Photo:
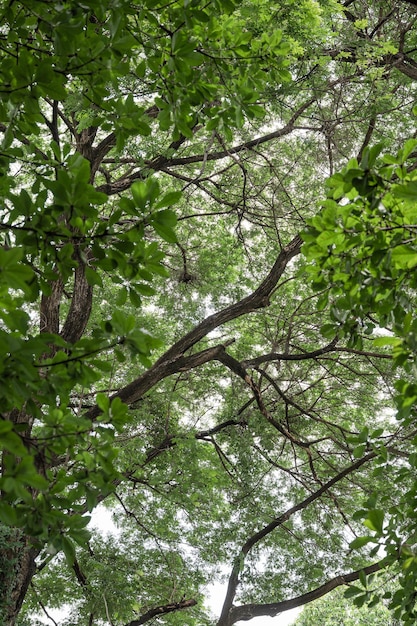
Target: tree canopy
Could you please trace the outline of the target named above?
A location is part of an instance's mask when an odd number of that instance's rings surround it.
[[[379,626],[383,624],[387,626],[401,626],[401,622],[394,618],[392,614],[383,603],[378,603],[374,606],[369,608],[367,606],[357,607],[348,599],[344,597],[339,589],[329,595],[307,605],[303,609],[301,614],[294,623],[294,626],[309,626],[312,624],[321,624],[324,626],[353,626]]]
[[[302,606],[345,584],[358,606],[378,601],[372,576],[387,568],[399,575],[399,589],[384,593],[393,618],[414,624],[417,563],[415,552],[416,383],[415,374],[416,159],[414,82],[417,78],[417,6],[411,0],[189,0],[11,1],[1,3],[0,52],[0,304],[0,439],[2,454],[0,485],[0,622],[7,626],[37,624],[35,614],[70,605],[69,625],[135,626],[147,623],[226,626]],[[105,538],[87,528],[91,512],[101,503],[113,511],[120,533]],[[225,599],[220,615],[212,616],[204,595],[213,580],[225,581]]]

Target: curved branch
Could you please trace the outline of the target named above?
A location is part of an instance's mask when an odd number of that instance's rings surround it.
[[[338,337],[328,344],[328,345],[314,351],[293,354],[283,353],[271,353],[250,359],[244,360],[241,364],[245,367],[255,367],[263,363],[274,361],[296,361],[312,359],[319,357],[330,352],[342,352],[354,354],[361,356],[388,359],[392,358],[392,354],[353,349],[352,348],[337,346]]]
[[[271,361],[288,360],[304,360],[318,357],[329,352],[338,350],[337,345],[338,338],[336,336],[328,345],[314,351],[296,354],[280,353],[271,353],[243,361],[242,364],[245,367],[254,367],[260,364]]]
[[[256,290],[252,294],[216,313],[209,316],[183,337],[162,355],[155,364],[143,374],[113,395],[111,399],[118,397],[125,403],[130,405],[137,401],[148,391],[161,380],[168,376],[183,370],[182,368],[190,369],[193,359],[197,359],[198,355],[185,358],[184,353],[197,343],[210,332],[218,327],[239,317],[270,305],[270,297],[279,280],[291,259],[300,253],[302,241],[298,234],[287,246],[282,249],[269,273]],[[100,409],[95,405],[88,411],[87,415],[91,420],[100,414]],[[208,359],[207,350],[204,357]],[[210,359],[217,358],[211,354]],[[193,367],[201,363],[197,363]]]
[[[277,130],[262,136],[226,149],[208,154],[204,153],[185,157],[171,158],[161,155],[151,160],[145,161],[146,169],[134,172],[128,176],[124,176],[110,184],[104,184],[98,187],[98,191],[102,191],[108,195],[112,195],[124,191],[130,187],[135,180],[142,179],[149,174],[149,169],[156,171],[160,171],[165,168],[200,163],[208,161],[215,161],[256,147],[262,144],[284,136],[292,132],[296,128],[295,123],[300,116],[315,102],[317,96],[313,96],[297,109],[286,125]],[[175,146],[171,145],[171,149]]]
[[[229,579],[226,595],[221,615],[216,626],[230,626],[243,617],[237,617],[231,622],[232,613],[240,607],[233,607],[233,601],[235,597],[240,578],[240,572],[243,566],[245,558],[252,548],[289,519],[296,513],[306,508],[312,503],[317,500],[333,486],[358,469],[367,462],[375,458],[377,453],[371,452],[344,469],[317,490],[302,501],[292,507],[250,537],[248,539],[242,547],[239,554],[235,560]]]
[[[274,617],[279,613],[304,605],[317,599],[327,594],[339,586],[346,585],[359,579],[362,572],[368,575],[381,570],[387,565],[383,560],[352,572],[336,576],[317,588],[311,591],[286,601],[268,604],[249,604],[231,608],[229,620],[227,624],[230,626],[238,621],[248,621],[255,617],[264,616]]]

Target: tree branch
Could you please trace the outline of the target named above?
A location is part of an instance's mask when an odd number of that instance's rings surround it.
[[[304,360],[318,357],[329,352],[338,350],[337,345],[338,338],[336,337],[326,346],[314,351],[296,354],[278,353],[271,353],[243,361],[242,364],[245,367],[254,367],[260,364],[271,361],[288,360]]]
[[[245,558],[252,548],[289,519],[297,512],[306,508],[312,503],[318,499],[333,486],[358,469],[363,465],[376,457],[376,453],[371,452],[347,467],[331,479],[316,491],[275,519],[249,538],[242,547],[240,553],[235,560],[229,579],[226,595],[221,614],[217,626],[230,626],[240,619],[246,619],[241,617],[237,617],[231,622],[232,613],[240,607],[233,607],[233,601],[235,597],[240,578],[239,576],[243,566]]]
[[[173,603],[156,607],[151,609],[141,616],[138,620],[133,620],[124,626],[140,626],[144,624],[154,618],[163,615],[195,606],[198,602],[194,599],[184,599],[177,603]]]
[[[88,282],[85,273],[86,264],[82,258],[79,250],[77,249],[74,255],[78,263],[74,275],[74,280],[73,293],[71,301],[70,308],[61,332],[62,337],[70,343],[74,343],[80,339],[88,322],[91,312],[92,306],[93,288]],[[88,249],[84,249],[84,254],[87,258],[91,257],[91,253]]]
[[[342,585],[346,585],[359,579],[362,571],[367,575],[382,570],[386,565],[383,560],[356,571],[336,576],[317,588],[311,591],[286,601],[268,604],[249,604],[231,608],[228,624],[230,626],[238,621],[248,621],[255,617],[264,616],[274,617],[279,613],[304,605],[317,599],[327,594],[334,589]]]
[[[244,426],[244,420],[228,420],[213,427],[213,428],[202,431],[196,432],[194,436],[196,440],[206,440],[221,431],[233,426]],[[145,465],[158,456],[162,452],[176,446],[177,445],[178,435],[175,436],[171,435],[167,435],[160,443],[159,445],[149,449],[146,455]]]
[[[112,398],[118,397],[124,402],[129,405],[137,401],[148,391],[161,380],[172,374],[197,366],[202,353],[183,359],[184,353],[197,343],[210,332],[216,328],[241,316],[270,305],[270,297],[279,280],[291,259],[300,253],[302,241],[298,234],[287,246],[282,249],[269,273],[256,290],[252,294],[216,313],[209,316],[183,337],[162,355],[155,364],[139,377],[118,391]],[[91,419],[97,417],[100,413],[100,409],[96,405],[87,412],[87,417]],[[192,359],[196,359],[195,365],[190,365],[193,363]],[[209,361],[207,350],[205,356]]]
[[[330,352],[342,352],[355,354],[361,356],[388,359],[392,358],[391,354],[368,351],[358,350],[345,347],[337,346],[337,337],[328,344],[328,345],[314,351],[294,354],[282,353],[271,353],[242,361],[242,365],[245,367],[255,367],[263,363],[274,361],[295,361],[313,359]]]
[[[104,184],[98,187],[98,191],[102,191],[108,195],[112,195],[124,191],[130,187],[135,180],[142,179],[149,174],[149,168],[156,172],[166,168],[217,160],[254,148],[262,144],[284,136],[292,132],[295,128],[295,121],[316,101],[316,95],[301,105],[293,115],[285,126],[277,130],[257,138],[217,152],[199,154],[186,157],[171,158],[161,155],[151,160],[145,161],[146,167],[145,171],[141,169],[127,176],[122,177],[110,184]],[[170,145],[171,149],[175,146]]]
[[[301,440],[292,433],[273,417],[266,407],[262,397],[261,389],[249,375],[243,365],[224,350],[219,353],[218,360],[228,367],[232,371],[240,377],[248,386],[254,395],[258,408],[261,413],[272,426],[286,438],[294,444],[303,448],[308,448],[311,444],[310,442]]]

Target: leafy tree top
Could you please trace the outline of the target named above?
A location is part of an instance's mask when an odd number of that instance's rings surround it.
[[[141,624],[156,619],[171,623],[208,624],[211,619],[202,601],[204,586],[226,563],[230,574],[219,626],[301,605],[346,582],[352,583],[388,564],[377,560],[387,517],[409,492],[411,474],[404,475],[401,494],[392,489],[414,436],[411,421],[399,430],[379,407],[390,407],[394,378],[390,355],[368,332],[359,344],[344,339],[327,296],[311,289],[299,233],[327,222],[318,209],[324,181],[347,163],[361,173],[355,212],[380,179],[370,176],[369,143],[378,140],[394,155],[409,132],[412,116],[416,12],[410,3],[312,1],[202,2],[28,2],[10,2],[1,7],[0,52],[1,207],[0,288],[0,389],[2,461],[0,519],[3,525],[0,556],[6,575],[0,603],[3,621],[11,626],[40,607],[74,601],[73,623]],[[123,543],[90,539],[88,514],[102,501],[110,502],[122,521]],[[339,204],[333,197],[331,236],[340,241]],[[325,234],[313,233],[313,242],[326,257]],[[51,580],[60,590],[50,599]],[[363,537],[363,518],[372,536]]]

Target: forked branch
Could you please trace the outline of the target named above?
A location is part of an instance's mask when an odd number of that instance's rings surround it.
[[[243,607],[235,607],[233,604],[240,579],[240,573],[244,566],[244,562],[246,557],[252,548],[291,518],[297,512],[305,509],[335,485],[346,477],[359,469],[362,465],[375,458],[376,454],[371,452],[347,467],[335,476],[316,491],[303,500],[286,511],[248,538],[242,547],[239,554],[235,560],[229,579],[226,595],[221,615],[216,626],[232,626],[237,620],[252,619],[249,617],[236,616],[236,612],[241,608],[244,614]],[[258,613],[258,615],[274,615],[283,610],[287,610],[293,607],[289,606],[286,609],[282,608],[278,608],[275,613]],[[310,599],[293,606],[299,606],[310,601],[315,598]],[[285,603],[277,603],[270,606],[277,606]],[[269,605],[258,605],[260,607]],[[345,581],[338,584],[345,584]],[[328,591],[323,591],[322,595]]]
[[[346,585],[359,579],[362,571],[367,575],[374,573],[383,569],[386,565],[384,561],[380,561],[358,570],[337,576],[329,580],[322,585],[311,591],[291,599],[280,602],[268,604],[248,604],[232,608],[230,612],[229,619],[226,626],[230,626],[239,621],[248,621],[255,617],[264,616],[268,616],[273,617],[282,612],[298,607],[302,606],[327,594],[339,586]]]

